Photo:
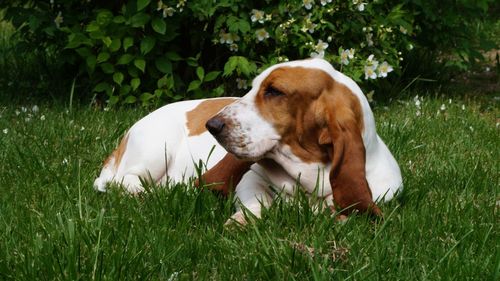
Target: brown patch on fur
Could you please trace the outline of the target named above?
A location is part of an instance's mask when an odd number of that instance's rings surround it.
[[[361,136],[364,128],[362,110],[360,101],[348,87],[335,81],[332,77],[322,70],[299,67],[281,67],[271,72],[263,82],[256,98],[256,105],[261,115],[272,123],[282,137],[282,143],[289,145],[293,153],[303,161],[307,163],[332,162],[332,168],[330,172],[330,180],[335,203],[342,209],[349,208],[342,212],[346,214],[355,209],[364,212],[368,212],[381,216],[381,212],[373,202],[371,192],[366,181],[365,168],[365,147]],[[265,95],[266,91],[271,88],[283,95]]]
[[[231,191],[233,191],[235,186],[238,184],[242,177],[250,168],[253,162],[245,161],[238,159],[233,155],[227,152],[226,156],[213,167],[203,174],[201,179],[204,184],[211,190],[220,191],[223,195],[227,195]],[[199,186],[199,182],[198,180],[195,182],[195,186]]]
[[[189,136],[196,136],[201,134],[206,131],[205,125],[208,120],[226,106],[236,101],[236,99],[230,98],[222,98],[218,99],[212,99],[206,100],[202,102],[196,107],[192,110],[186,113],[187,120],[186,125],[189,131]]]
[[[126,148],[128,141],[128,136],[129,138],[128,132],[122,139],[118,147],[113,151],[111,155],[106,158],[103,164],[104,167],[108,166],[111,160],[114,159],[113,168],[115,172],[118,168]]]

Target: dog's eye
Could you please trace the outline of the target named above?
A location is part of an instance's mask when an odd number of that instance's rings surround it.
[[[274,97],[282,96],[286,95],[282,92],[271,86],[267,88],[264,94],[265,97]]]

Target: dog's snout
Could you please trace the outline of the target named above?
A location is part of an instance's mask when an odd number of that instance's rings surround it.
[[[207,129],[211,134],[215,136],[222,132],[225,126],[225,124],[224,120],[220,117],[214,117],[207,121],[207,122],[205,125]]]

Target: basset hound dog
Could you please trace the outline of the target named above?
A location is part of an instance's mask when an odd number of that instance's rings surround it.
[[[383,200],[390,201],[402,188],[402,176],[397,162],[381,138],[377,135],[374,117],[367,100],[359,87],[353,80],[336,70],[325,60],[316,58],[282,63],[269,67],[254,79],[251,90],[241,98],[218,98],[178,102],[167,105],[149,114],[131,127],[116,150],[108,157],[100,174],[93,184],[97,190],[105,191],[108,182],[120,183],[130,194],[144,191],[140,178],[159,183],[170,181],[183,181],[196,175],[196,165],[201,159],[208,170],[200,179],[206,183],[214,183],[212,188],[227,193],[231,185],[235,184],[236,210],[231,219],[245,223],[243,208],[260,218],[261,208],[270,205],[277,194],[281,196],[294,196],[297,187],[316,198],[324,198],[328,205],[333,204],[347,214],[354,210],[381,216],[381,212],[374,202]]]

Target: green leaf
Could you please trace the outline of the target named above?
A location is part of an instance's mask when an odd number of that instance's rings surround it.
[[[112,52],[115,52],[119,50],[121,46],[121,40],[118,38],[114,38],[109,46],[109,50]]]
[[[204,75],[205,74],[204,70],[200,65],[196,70],[197,77],[198,77],[200,81],[203,81]]]
[[[100,30],[100,26],[94,21],[91,22],[86,26],[85,31],[88,32],[92,32]]]
[[[120,95],[125,96],[129,94],[131,92],[132,88],[130,85],[124,85],[120,87],[119,91]]]
[[[137,100],[138,99],[134,96],[129,95],[124,101],[125,104],[132,104],[136,102]]]
[[[102,42],[104,43],[106,47],[108,47],[112,44],[112,40],[109,36],[105,36],[107,37],[102,38]]]
[[[137,11],[141,11],[143,9],[148,6],[151,0],[137,0]]]
[[[236,68],[237,64],[237,58],[236,60],[234,56],[229,58],[224,67],[224,71],[223,76],[228,76],[232,74]]]
[[[131,81],[130,85],[131,85],[133,91],[134,91],[139,87],[141,82],[140,78],[133,78]]]
[[[141,12],[133,16],[130,20],[132,27],[143,27],[147,24],[150,19],[150,16],[146,14]]]
[[[214,80],[219,76],[221,72],[219,71],[214,71],[207,73],[204,80],[205,82],[209,82]]]
[[[124,23],[126,20],[124,16],[120,15],[115,17],[114,16],[113,22],[116,23]]]
[[[134,65],[144,73],[145,72],[146,62],[144,59],[135,59],[134,61]]]
[[[129,63],[133,60],[134,57],[130,54],[125,54],[123,55],[118,59],[117,64],[120,65],[125,65]]]
[[[151,23],[153,30],[161,34],[165,34],[166,30],[166,25],[165,21],[161,18],[157,17],[154,17]]]
[[[191,83],[189,84],[187,92],[193,91],[194,90],[199,89],[200,85],[201,85],[201,81],[197,80],[193,80],[195,81],[191,81]]]
[[[249,76],[256,71],[256,67],[255,63],[250,63],[245,57],[239,56],[233,56],[229,58],[224,67],[224,71],[223,76],[228,76],[230,75],[236,70],[238,74],[242,74],[246,76]]]
[[[77,49],[76,48],[76,52],[82,57],[87,57],[91,55],[92,55],[92,53],[90,49],[91,48],[86,47],[82,47]]]
[[[141,48],[141,53],[144,55],[150,52],[154,47],[156,43],[156,39],[153,37],[147,36],[141,41],[140,50]]]
[[[240,19],[238,23],[239,30],[244,34],[248,32],[249,30],[250,32],[251,27],[248,21],[244,20],[245,19]]]
[[[154,96],[148,92],[144,92],[146,93],[141,94],[140,99],[141,101],[145,102],[153,98]]]
[[[113,15],[111,11],[107,10],[102,10],[98,12],[96,19],[97,24],[101,26],[105,26],[109,24],[113,19]]]
[[[100,66],[104,73],[109,74],[114,73],[115,71],[115,69],[113,65],[109,63],[102,63],[104,64],[100,64]]]
[[[182,60],[182,58],[178,53],[171,51],[170,52],[166,52],[165,55],[169,60],[174,61],[178,61]]]
[[[129,76],[131,76],[133,78],[138,78],[139,76],[139,70],[135,67],[132,65],[128,65],[127,69]]]
[[[170,61],[165,57],[160,57],[159,59],[155,60],[155,64],[157,69],[163,73],[168,74],[172,73],[172,65]]]
[[[124,75],[120,72],[115,72],[113,75],[113,81],[117,83],[119,85],[121,85],[123,81],[124,77]]]
[[[108,99],[108,104],[111,105],[115,105],[119,100],[118,96],[110,96],[109,101]]]
[[[133,38],[131,37],[127,37],[123,39],[123,48],[125,51],[132,46],[133,46]]]
[[[102,52],[98,54],[97,59],[97,63],[101,63],[106,61],[110,58],[110,54],[107,52]]]
[[[104,82],[102,82],[98,84],[94,87],[93,92],[100,92],[107,91],[107,90],[111,89],[111,87],[108,83]]]
[[[91,73],[92,72],[93,72],[95,68],[96,64],[96,57],[93,55],[91,55],[86,57],[86,62],[88,67]]]
[[[71,49],[76,48],[82,45],[92,45],[91,40],[83,34],[81,33],[73,33],[68,36],[68,43],[66,47]]]

